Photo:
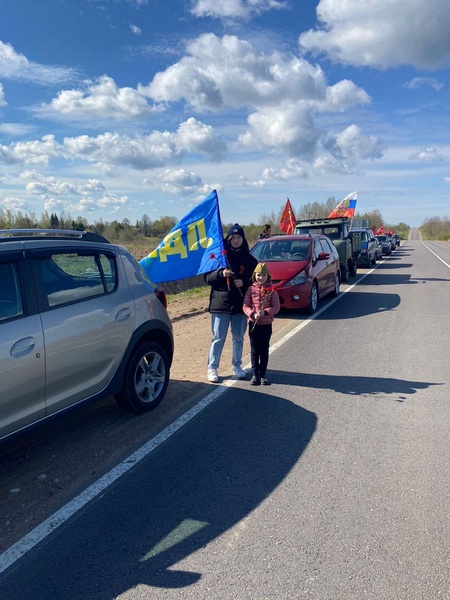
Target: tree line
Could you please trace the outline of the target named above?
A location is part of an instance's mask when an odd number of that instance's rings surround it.
[[[450,241],[450,220],[447,216],[442,218],[438,216],[434,216],[434,217],[426,219],[420,228],[419,228],[424,239],[429,240],[443,240]]]
[[[109,222],[99,219],[89,223],[86,218],[79,216],[74,220],[69,213],[62,211],[59,215],[45,211],[37,218],[35,213],[14,212],[0,208],[0,229],[16,229],[31,228],[54,229],[87,230],[97,232],[113,242],[125,243],[157,241],[165,236],[176,224],[179,220],[172,216],[165,216],[152,221],[146,213],[133,224],[126,218]],[[240,223],[244,229],[247,239],[252,242],[256,240],[264,224],[271,224],[273,234],[280,233],[279,223],[285,204],[281,204],[278,209],[268,213],[261,213],[257,223],[248,224]],[[326,218],[338,203],[334,197],[330,197],[323,203],[318,202],[308,203],[297,208],[293,205],[294,214],[297,220],[303,219]],[[372,227],[376,229],[382,226],[399,234],[401,238],[406,239],[410,228],[404,221],[396,224],[385,222],[379,209],[370,212],[356,212],[355,219],[362,219],[369,220]],[[450,221],[446,218],[434,217],[425,221],[421,228],[422,236],[428,239],[450,239]],[[238,214],[232,223],[222,223],[224,235],[234,223],[240,221]]]

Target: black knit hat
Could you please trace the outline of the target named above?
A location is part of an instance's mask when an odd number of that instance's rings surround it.
[[[240,236],[244,239],[245,239],[245,234],[243,228],[237,223],[232,226],[228,232],[227,237],[228,240],[233,234],[236,234]]]

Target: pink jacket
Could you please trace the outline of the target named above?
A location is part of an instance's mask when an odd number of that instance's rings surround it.
[[[244,312],[251,322],[255,322],[254,314],[260,310],[263,309],[265,313],[264,316],[258,319],[258,324],[271,324],[274,319],[274,315],[278,313],[280,309],[280,305],[278,293],[271,284],[267,284],[261,285],[255,282],[247,289],[244,297],[243,310]]]

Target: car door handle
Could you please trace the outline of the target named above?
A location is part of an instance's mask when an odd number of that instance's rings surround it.
[[[10,356],[15,359],[21,358],[34,351],[35,345],[35,341],[33,337],[27,337],[19,340],[12,346],[10,352]]]
[[[124,308],[119,311],[116,315],[115,319],[116,323],[122,323],[126,321],[130,318],[131,314],[131,312],[129,308]]]

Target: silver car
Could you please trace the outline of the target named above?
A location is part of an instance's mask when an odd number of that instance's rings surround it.
[[[137,262],[125,248],[110,243],[100,235],[84,232],[33,229],[0,231],[0,440],[84,401],[113,395],[121,406],[133,412],[142,412],[154,408],[163,398],[167,388],[173,355],[173,330],[165,306],[165,293],[148,279]]]

